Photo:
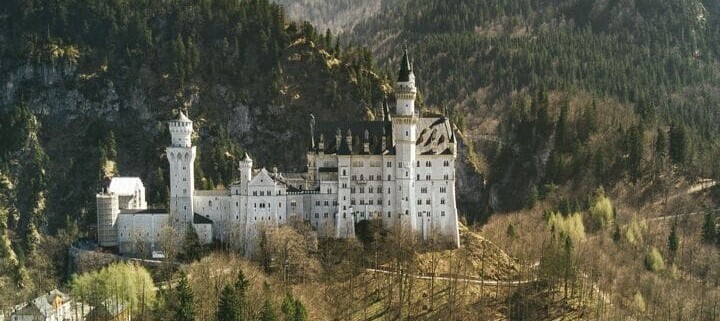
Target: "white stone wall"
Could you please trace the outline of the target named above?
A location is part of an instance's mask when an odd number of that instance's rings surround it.
[[[118,217],[117,223],[118,229],[118,239],[121,253],[127,253],[131,251],[134,242],[143,240],[152,247],[158,248],[157,242],[159,238],[162,229],[168,222],[168,214],[162,213],[155,214],[149,213],[133,214],[121,213]]]

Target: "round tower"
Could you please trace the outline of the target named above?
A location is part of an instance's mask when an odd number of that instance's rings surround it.
[[[413,71],[413,67],[408,56],[407,50],[405,50],[402,59],[395,89],[396,105],[396,114],[402,116],[412,116],[415,112],[415,101],[417,92],[415,84],[415,77]]]
[[[239,161],[240,180],[241,190],[241,195],[248,195],[248,186],[249,182],[252,178],[253,161],[245,151],[243,158]]]
[[[397,166],[395,170],[395,200],[397,217],[402,227],[417,230],[415,187],[416,143],[418,116],[415,112],[416,89],[414,72],[406,50],[403,55],[395,89],[396,105],[396,112],[392,119],[393,140],[395,144]]]
[[[192,223],[193,215],[194,211],[193,207],[194,185],[194,162],[196,155],[196,149],[192,144],[191,139],[193,131],[193,122],[180,111],[178,118],[168,122],[170,132],[172,137],[171,146],[166,148],[167,157],[169,162],[170,174],[170,214],[173,224],[183,227],[188,223]]]
[[[97,233],[98,245],[102,247],[114,247],[118,246],[118,241],[117,220],[119,213],[119,202],[118,195],[110,193],[101,193],[96,195],[97,217]]]

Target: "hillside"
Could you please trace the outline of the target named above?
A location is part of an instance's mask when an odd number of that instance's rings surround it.
[[[11,1],[0,7],[0,78],[6,79],[0,93],[0,172],[3,184],[0,196],[0,231],[3,259],[0,268],[2,289],[22,289],[3,292],[0,300],[8,304],[59,281],[65,276],[64,247],[72,238],[90,234],[89,226],[95,223],[95,193],[106,176],[116,173],[141,177],[149,191],[148,200],[154,207],[165,207],[168,177],[167,163],[163,151],[170,139],[165,124],[180,109],[186,109],[197,122],[195,144],[199,146],[196,172],[198,188],[211,188],[231,183],[235,179],[236,159],[244,151],[251,153],[258,164],[278,166],[281,171],[303,169],[309,113],[323,120],[361,119],[384,98],[385,79],[376,75],[365,51],[351,47],[334,48],[311,25],[288,22],[279,6],[260,0],[238,2],[230,1],[167,2],[161,5],[153,1],[49,1],[37,2]]]
[[[709,177],[717,174],[717,128],[718,84],[720,80],[719,49],[720,7],[716,1],[677,0],[621,2],[584,0],[556,1],[530,1],[465,0],[452,2],[422,0],[402,2],[360,23],[347,35],[353,43],[368,43],[380,61],[393,65],[392,52],[405,45],[409,47],[416,63],[416,71],[425,109],[429,111],[447,108],[478,156],[470,155],[478,169],[488,176],[488,193],[481,203],[492,204],[491,208],[469,214],[469,221],[484,222],[491,212],[516,210],[530,204],[549,184],[560,185],[569,184],[582,194],[590,191],[599,184],[609,186],[622,181],[654,180],[655,173],[663,171],[658,160],[667,157],[678,175],[692,177]]]

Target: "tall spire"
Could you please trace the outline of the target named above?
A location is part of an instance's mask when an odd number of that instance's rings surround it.
[[[413,73],[412,66],[409,58],[407,49],[405,49],[404,52],[403,56],[401,61],[399,74],[398,77],[398,82],[406,82],[410,81],[410,74]]]

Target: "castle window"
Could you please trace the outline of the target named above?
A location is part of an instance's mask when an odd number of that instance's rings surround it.
[[[319,213],[315,213],[315,218],[319,218]]]
[[[315,203],[316,206],[320,206],[320,200],[316,200]]]
[[[380,181],[381,179],[381,175],[376,175],[376,180]]]
[[[387,194],[390,194],[391,193],[391,189],[389,186],[387,189]]]
[[[392,167],[392,162],[388,161],[386,164],[386,167]]]
[[[418,212],[417,215],[418,217],[422,217],[422,216],[421,212]]]
[[[404,176],[409,177],[409,173],[407,170],[405,173],[406,175]]]
[[[257,196],[257,191],[253,191],[253,196]]]
[[[356,179],[357,181],[357,176],[356,175],[352,175],[351,180],[355,181]]]
[[[387,202],[388,207],[389,206],[391,205],[391,201],[389,199]]]
[[[444,177],[445,180],[448,180],[449,179],[449,175],[447,174],[445,174]]]
[[[354,197],[352,200],[351,198],[351,202],[350,205],[355,205],[356,203]]]
[[[373,205],[373,199],[369,199],[368,201],[369,203],[367,204],[372,205]]]
[[[406,131],[406,136],[409,136],[409,131]]]
[[[419,159],[416,163],[416,167],[420,167],[420,162]]]
[[[360,193],[364,193],[365,191],[364,187],[361,186],[360,189]]]
[[[387,217],[390,218],[391,216],[391,212],[387,212]]]
[[[328,218],[328,213],[324,213],[324,218]]]
[[[447,188],[445,187],[440,187],[440,193],[446,193]]]
[[[391,175],[388,174],[387,179],[389,182],[391,179]]]
[[[368,189],[368,193],[373,193],[374,191],[373,187],[369,187]]]
[[[329,201],[327,200],[324,201],[324,206],[328,206],[329,205]]]
[[[441,200],[441,204],[445,204],[445,200],[443,197]]]
[[[365,212],[361,212],[360,216],[363,218],[365,217]]]
[[[260,191],[260,196],[264,196],[265,195],[265,191]]]
[[[362,173],[360,176],[360,180],[363,181],[364,180],[364,176]]]
[[[239,205],[239,202],[236,202],[236,207],[240,206]]]
[[[281,208],[282,207],[282,203],[279,203],[279,206],[277,207]]]
[[[426,199],[426,204],[429,205],[431,204],[431,199]]]
[[[369,175],[368,180],[373,181],[374,179],[375,178],[371,175]]]
[[[346,210],[347,209],[346,206],[343,206],[343,210]]]
[[[431,167],[432,166],[431,161],[426,161],[426,167]]]
[[[441,211],[441,216],[444,217],[445,215],[445,211]]]
[[[186,167],[184,166],[183,165],[182,170],[186,170]]]
[[[416,180],[418,180],[419,182],[420,178],[420,174],[417,174],[416,176]]]
[[[347,183],[342,183],[342,188],[347,188]]]
[[[344,176],[348,175],[346,173],[346,171],[347,170],[343,169],[342,174]]]
[[[332,188],[328,188],[327,191],[328,194],[331,194],[332,192]]]
[[[350,192],[353,193],[357,192],[356,191],[355,187],[354,186],[350,188]]]
[[[426,176],[426,180],[431,180],[431,176],[429,174],[427,175]]]
[[[421,189],[421,193],[427,193],[427,187],[422,187]]]
[[[338,201],[337,200],[333,200],[333,206],[337,206],[338,205]]]
[[[346,213],[343,213],[343,218],[346,218]]]
[[[212,202],[210,199],[208,202],[208,206],[211,207],[212,207]]]
[[[364,205],[364,199],[361,198],[360,201],[360,205]]]
[[[449,167],[449,161],[445,160],[443,163],[444,168],[445,167]]]
[[[409,215],[409,210],[405,210],[405,215]]]
[[[185,182],[186,182],[186,178],[183,177],[182,181]]]
[[[422,200],[420,199],[417,200],[417,205],[422,205]]]
[[[290,202],[290,206],[292,207],[296,207],[296,202],[297,201],[293,200],[291,201]]]

